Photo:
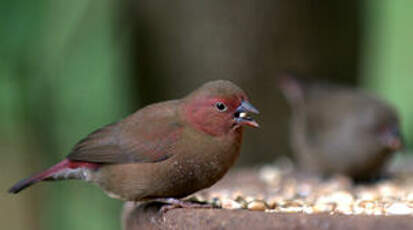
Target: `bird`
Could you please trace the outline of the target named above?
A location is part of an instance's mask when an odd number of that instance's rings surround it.
[[[302,171],[325,176],[331,176],[337,174],[346,175],[358,182],[364,182],[375,181],[385,176],[384,170],[392,155],[403,147],[403,140],[400,130],[399,115],[394,107],[371,93],[349,86],[304,80],[292,74],[282,74],[278,80],[278,86],[291,108],[290,131],[290,139],[293,155]]]
[[[98,129],[76,144],[66,158],[50,168],[31,177],[22,180],[9,189],[9,193],[17,193],[26,188],[41,181],[51,181],[75,179],[93,183],[101,187],[105,193],[111,197],[127,201],[139,201],[154,200],[174,204],[183,205],[180,199],[200,190],[211,186],[223,177],[239,156],[244,126],[259,127],[258,123],[250,117],[248,113],[260,113],[249,101],[245,92],[232,82],[225,80],[216,80],[204,84],[183,98],[152,104],[141,109],[121,120]]]

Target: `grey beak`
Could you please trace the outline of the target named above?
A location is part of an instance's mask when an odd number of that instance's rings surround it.
[[[256,121],[247,115],[248,112],[252,113],[259,114],[259,111],[252,105],[248,102],[246,101],[242,101],[238,108],[237,108],[235,113],[234,116],[235,121],[239,124],[257,128],[259,125]]]
[[[241,105],[237,108],[237,111],[240,112],[249,112],[257,114],[259,114],[259,112],[253,105],[246,101],[242,101]]]

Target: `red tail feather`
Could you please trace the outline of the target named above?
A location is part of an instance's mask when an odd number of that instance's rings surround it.
[[[71,161],[67,159],[66,159],[62,161],[53,166],[48,169],[33,176],[22,180],[17,183],[7,191],[10,193],[14,193],[15,194],[28,187],[34,184],[48,179],[54,175],[63,171],[63,170],[81,168],[95,169],[99,166],[97,164],[85,162],[79,162]]]

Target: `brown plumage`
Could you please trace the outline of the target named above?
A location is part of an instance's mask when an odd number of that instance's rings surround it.
[[[291,144],[300,167],[307,171],[329,175],[338,173],[348,175],[357,180],[367,180],[374,179],[380,176],[383,168],[396,150],[400,149],[402,144],[400,135],[398,114],[392,106],[382,101],[378,98],[361,90],[343,86],[305,82],[290,76],[284,76],[280,82],[280,87],[292,109],[291,130]]]
[[[229,81],[220,80],[207,83],[182,99],[163,102],[147,106],[120,121],[97,130],[81,141],[76,145],[66,159],[48,170],[16,184],[9,192],[16,193],[34,183],[45,180],[72,179],[81,179],[95,183],[113,197],[135,201],[158,198],[180,198],[212,185],[222,177],[233,164],[240,152],[243,125],[258,127],[257,123],[247,116],[247,112],[258,112],[248,101],[246,94],[238,87]]]

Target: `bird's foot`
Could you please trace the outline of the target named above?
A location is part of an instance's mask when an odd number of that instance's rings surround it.
[[[197,203],[192,201],[178,200],[180,199],[170,198],[160,198],[153,201],[155,201],[163,203],[167,203],[166,204],[165,206],[164,204],[160,210],[160,212],[163,214],[169,211],[170,210],[177,208],[213,208],[213,205],[209,204],[201,203]]]

